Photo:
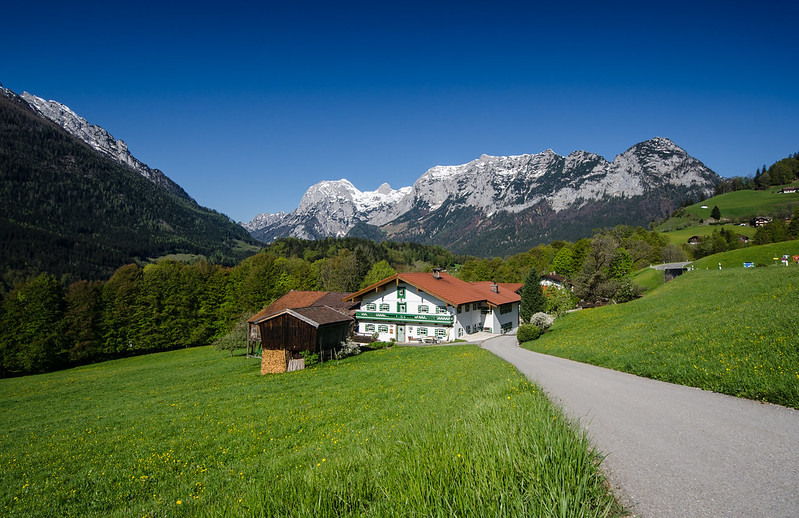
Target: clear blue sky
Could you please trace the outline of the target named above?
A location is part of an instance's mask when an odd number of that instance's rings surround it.
[[[361,190],[373,190],[386,181],[396,188],[410,184],[431,166],[461,164],[480,156],[537,153],[549,148],[564,155],[581,148],[611,159],[638,142],[657,136],[668,137],[722,176],[751,175],[759,167],[799,151],[799,8],[795,2],[600,2],[539,5],[535,2],[316,2],[254,3],[233,1],[218,2],[66,2],[10,3],[0,10],[0,80],[6,88],[59,101],[127,143],[132,153],[150,166],[162,170],[202,204],[245,222],[259,213],[294,210],[307,187],[321,180],[348,178]]]

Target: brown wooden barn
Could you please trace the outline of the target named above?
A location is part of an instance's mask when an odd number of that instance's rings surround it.
[[[288,309],[292,309],[308,307],[326,306],[354,316],[354,310],[358,307],[357,303],[343,301],[350,293],[341,292],[307,291],[291,290],[256,314],[248,320],[248,330],[247,357],[260,357],[261,343],[260,329],[257,323],[266,317]]]
[[[261,361],[261,374],[286,372],[292,360],[300,359],[302,350],[318,354],[321,360],[332,358],[335,350],[351,334],[351,324],[355,321],[348,313],[326,306],[313,306],[298,308],[288,308],[253,321],[260,331],[262,363]]]

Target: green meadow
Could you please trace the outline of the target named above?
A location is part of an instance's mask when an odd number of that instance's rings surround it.
[[[750,218],[756,216],[773,216],[781,212],[790,213],[793,207],[799,205],[799,194],[781,194],[777,192],[783,187],[779,186],[763,190],[741,190],[719,195],[699,203],[687,207],[686,209],[689,214],[697,218],[704,219],[710,218],[710,212],[714,206],[719,206],[722,218]],[[702,209],[701,206],[707,206],[707,209]]]
[[[764,245],[747,247],[705,257],[691,263],[695,269],[705,269],[718,268],[719,262],[723,268],[742,268],[745,262],[750,262],[756,265],[775,265],[774,257],[780,259],[784,255],[799,255],[799,240],[794,240]],[[788,268],[793,272],[799,269],[791,258]]]
[[[0,380],[0,471],[0,504],[3,516],[500,516],[616,516],[623,512],[609,493],[598,467],[601,459],[545,395],[508,364],[474,345],[422,348],[393,347],[287,374],[260,376],[258,361],[202,347],[123,359],[41,375]]]
[[[688,272],[672,281],[654,289],[643,298],[625,304],[613,305],[571,313],[557,320],[549,331],[538,339],[524,344],[528,349],[652,378],[758,400],[799,408],[799,265],[786,267],[705,269]],[[717,263],[719,259],[715,256],[707,259]]]
[[[681,245],[686,244],[691,237],[696,236],[705,237],[710,235],[716,230],[721,231],[722,227],[736,234],[746,236],[752,240],[756,232],[755,228],[748,226],[743,227],[736,225],[695,225],[677,230],[666,232],[663,234],[669,238],[670,242],[677,245]]]

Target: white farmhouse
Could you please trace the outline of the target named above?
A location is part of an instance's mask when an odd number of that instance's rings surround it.
[[[451,341],[466,335],[481,331],[496,333],[505,333],[518,327],[520,296],[517,292],[524,285],[515,283],[465,282],[439,270],[432,273],[400,273],[382,280],[346,297],[345,301],[360,302],[360,309],[355,313],[358,334],[371,335],[378,332],[378,340],[403,342],[420,341]]]

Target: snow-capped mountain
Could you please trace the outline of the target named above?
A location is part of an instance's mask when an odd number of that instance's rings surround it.
[[[635,145],[610,162],[598,155],[584,151],[576,151],[564,157],[548,149],[540,153],[512,156],[483,156],[464,165],[432,167],[411,186],[393,190],[385,183],[377,191],[361,192],[347,180],[319,182],[308,190],[296,210],[284,215],[260,215],[246,226],[253,236],[266,242],[285,236],[309,239],[345,235],[366,225],[378,227],[385,237],[435,243],[463,252],[480,254],[504,253],[554,239],[573,239],[589,235],[593,228],[623,224],[645,224],[654,219],[666,216],[686,199],[711,194],[720,177],[667,138],[658,137]],[[505,248],[494,253],[484,249],[489,242]]]
[[[335,181],[322,181],[310,187],[301,200],[297,209],[291,213],[259,214],[252,222],[242,224],[255,236],[259,235],[261,230],[268,229],[276,233],[306,239],[313,239],[330,236],[345,236],[358,222],[376,226],[384,225],[407,211],[411,200],[412,187],[407,187],[397,190],[392,189],[386,182],[376,190],[362,192],[346,179]],[[269,241],[275,239],[264,235],[260,238]]]
[[[158,169],[152,169],[134,157],[128,150],[126,143],[122,140],[117,140],[107,131],[101,127],[90,123],[78,115],[68,107],[56,101],[43,99],[24,91],[20,96],[35,112],[59,125],[68,132],[86,143],[95,150],[111,158],[117,162],[137,172],[152,182],[177,195],[186,199],[191,199],[185,191]]]

